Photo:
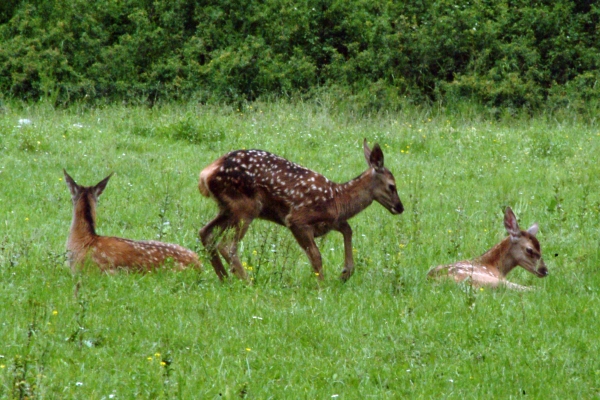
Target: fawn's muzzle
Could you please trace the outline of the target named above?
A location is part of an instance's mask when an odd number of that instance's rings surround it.
[[[400,201],[399,203],[391,207],[390,210],[392,214],[399,214],[403,213],[404,209],[403,205]]]
[[[546,277],[548,274],[548,270],[543,260],[543,259],[540,258],[538,265],[539,265],[537,270],[536,271],[539,277]]]

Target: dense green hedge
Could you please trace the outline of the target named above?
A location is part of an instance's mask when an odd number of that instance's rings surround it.
[[[309,95],[324,88],[341,94],[350,95],[372,106],[394,103],[404,96],[416,100],[451,101],[467,98],[492,106],[528,107],[534,109],[550,105],[582,105],[600,98],[598,85],[600,61],[600,6],[589,1],[462,0],[414,1],[329,0],[296,2],[285,0],[173,0],[169,1],[135,0],[4,0],[0,8],[0,90],[5,96],[35,100],[43,98],[61,104],[82,100],[93,102],[118,100],[151,102],[163,98],[198,98],[202,100],[237,101],[252,100],[262,96]]]

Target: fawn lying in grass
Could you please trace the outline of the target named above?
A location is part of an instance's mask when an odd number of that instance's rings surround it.
[[[506,281],[505,278],[510,271],[517,266],[521,266],[526,270],[541,278],[547,276],[548,271],[542,258],[540,244],[535,236],[538,231],[538,225],[534,224],[526,231],[521,230],[518,225],[515,214],[508,206],[505,212],[504,224],[509,236],[481,256],[472,260],[462,261],[452,264],[435,267],[428,272],[428,276],[434,278],[449,277],[459,282],[469,279],[474,286],[488,286],[495,287],[502,285],[512,289],[527,290],[531,288]]]
[[[149,271],[162,266],[171,259],[176,269],[191,267],[199,269],[201,265],[195,253],[178,245],[154,241],[137,241],[115,237],[100,236],[95,233],[96,207],[98,199],[104,190],[112,174],[94,186],[86,187],[79,185],[63,170],[67,185],[70,189],[73,206],[73,217],[67,244],[67,253],[70,266],[73,272],[87,262],[93,263],[103,271],[113,273],[119,270]]]

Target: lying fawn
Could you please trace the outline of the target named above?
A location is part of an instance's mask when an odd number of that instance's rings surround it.
[[[517,266],[521,266],[526,270],[541,278],[547,276],[548,271],[541,255],[541,250],[539,242],[535,236],[538,231],[538,225],[534,224],[526,231],[520,230],[515,215],[509,206],[505,210],[504,224],[509,236],[481,256],[472,260],[462,261],[452,264],[435,267],[428,272],[429,277],[437,278],[446,276],[453,278],[457,283],[469,279],[474,286],[487,286],[496,287],[500,285],[519,290],[528,290],[529,287],[518,285],[504,280],[508,273]]]
[[[137,241],[115,237],[100,236],[95,233],[96,209],[98,199],[104,190],[112,174],[94,186],[88,187],[80,186],[63,170],[66,182],[70,190],[74,208],[73,217],[67,244],[67,253],[70,266],[73,272],[80,266],[89,261],[96,265],[103,271],[113,273],[120,269],[143,271],[153,270],[163,265],[168,259],[172,259],[177,269],[182,269],[189,266],[196,268],[200,268],[198,257],[195,253],[178,245],[154,241]]]
[[[315,238],[334,230],[338,231],[344,236],[345,264],[340,278],[345,281],[353,274],[354,266],[352,250],[352,230],[347,221],[370,205],[375,199],[393,214],[401,214],[404,209],[397,192],[394,178],[390,171],[384,167],[384,158],[382,150],[376,143],[371,151],[365,139],[363,146],[365,157],[369,168],[358,177],[344,184],[335,183],[315,172],[273,154],[259,150],[243,150],[233,151],[219,158],[200,172],[199,189],[203,196],[215,198],[220,210],[217,216],[200,230],[200,237],[209,254],[211,262],[221,281],[228,275],[216,250],[218,250],[230,266],[233,273],[240,278],[246,279],[247,275],[237,255],[238,242],[244,237],[252,220],[256,218],[268,220],[288,227],[299,244],[306,253],[318,278],[323,279],[321,255],[315,243]],[[222,235],[226,229],[233,229],[233,235]]]

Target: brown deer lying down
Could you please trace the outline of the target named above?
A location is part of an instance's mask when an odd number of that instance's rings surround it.
[[[200,268],[198,257],[194,252],[175,244],[164,243],[156,241],[136,241],[116,237],[98,236],[95,231],[96,209],[98,198],[104,190],[112,174],[107,177],[96,185],[91,187],[80,186],[69,176],[67,172],[63,171],[67,185],[70,190],[74,208],[72,222],[67,244],[67,251],[70,267],[74,273],[77,267],[82,265],[89,261],[96,265],[103,271],[113,273],[120,269],[126,270],[147,271],[161,267],[167,260],[171,259],[176,269],[182,269],[186,267]]]
[[[371,151],[365,139],[363,147],[368,169],[358,177],[344,184],[335,183],[315,172],[273,154],[259,150],[240,150],[227,153],[201,171],[199,181],[199,189],[203,196],[214,198],[220,209],[218,216],[200,230],[200,237],[209,254],[211,262],[219,278],[222,280],[228,275],[218,254],[217,249],[229,264],[233,273],[240,278],[246,279],[247,275],[237,255],[238,242],[244,237],[252,220],[259,217],[288,227],[299,244],[306,253],[318,278],[323,279],[321,256],[314,239],[334,229],[344,235],[345,263],[340,279],[346,280],[352,275],[354,267],[352,248],[352,230],[347,221],[370,205],[375,199],[393,214],[401,214],[404,208],[397,193],[394,177],[384,166],[383,152],[376,143]],[[222,235],[223,231],[232,228],[234,235]]]
[[[452,264],[435,267],[428,272],[428,276],[433,278],[450,277],[458,282],[469,279],[474,286],[488,286],[495,287],[502,285],[512,289],[523,290],[529,290],[529,287],[523,286],[508,282],[504,279],[510,271],[518,265],[540,278],[547,276],[548,272],[542,257],[540,245],[535,235],[538,231],[538,225],[534,224],[526,231],[520,230],[515,215],[508,206],[505,212],[504,224],[509,236],[481,256],[472,260],[462,261]]]

